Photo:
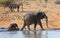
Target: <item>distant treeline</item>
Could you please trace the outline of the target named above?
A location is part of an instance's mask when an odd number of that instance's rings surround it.
[[[12,3],[18,1],[22,1],[20,0],[0,0],[0,5],[7,3]]]
[[[0,5],[4,5],[6,3],[13,3],[15,1],[13,0],[0,0]]]
[[[0,4],[1,4],[7,1],[13,2],[20,1],[38,1],[36,0],[0,0]],[[42,0],[37,0],[40,1]]]
[[[0,5],[2,5],[7,4],[5,3],[11,4],[18,1],[38,1],[36,0],[0,0]],[[37,0],[40,1],[42,0]]]

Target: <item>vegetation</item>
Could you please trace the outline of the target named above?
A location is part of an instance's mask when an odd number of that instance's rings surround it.
[[[16,1],[18,0],[0,0],[0,5],[5,5],[6,6],[15,2]]]

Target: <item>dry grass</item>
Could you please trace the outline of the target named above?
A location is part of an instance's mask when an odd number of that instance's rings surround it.
[[[22,17],[25,15],[23,14],[30,13],[32,11],[33,12],[34,10],[34,13],[38,11],[43,11],[47,14],[48,18],[49,28],[60,28],[60,12],[59,14],[60,10],[60,5],[57,5],[53,3],[49,2],[47,5],[47,7],[43,6],[45,5],[45,3],[43,4],[35,2],[32,2],[32,0],[30,5],[28,5],[24,4],[24,11],[26,12],[21,12],[21,10],[20,8],[20,12],[14,11],[16,12],[9,12],[11,11],[7,8],[4,9],[3,7],[0,7],[0,18],[1,16],[0,21],[0,27],[7,27],[12,23],[17,23],[20,28],[23,26],[23,22]],[[43,23],[43,27],[46,28],[45,20],[43,20],[42,23]],[[31,26],[33,29],[32,25]],[[37,28],[39,27],[38,25]]]

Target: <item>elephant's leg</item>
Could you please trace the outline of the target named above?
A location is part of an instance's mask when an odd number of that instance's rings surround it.
[[[38,22],[38,23],[42,30],[44,30],[42,24],[41,20],[39,21]]]
[[[30,30],[30,25],[27,25],[29,30]]]
[[[9,7],[11,11],[12,12],[13,12],[13,8],[11,7]]]
[[[19,9],[16,10],[19,12]]]
[[[34,26],[34,30],[36,30],[37,23],[35,23]]]
[[[26,24],[25,22],[21,30],[23,30],[25,28]]]
[[[18,5],[17,10],[19,13],[19,8],[20,8]]]
[[[11,11],[12,13],[12,9],[10,9]]]

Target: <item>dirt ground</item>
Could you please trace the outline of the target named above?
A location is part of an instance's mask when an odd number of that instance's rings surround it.
[[[4,27],[8,28],[11,23],[17,23],[20,29],[21,27],[22,29],[23,24],[23,20],[22,20],[24,15],[28,13],[34,12],[33,13],[40,11],[44,11],[48,17],[48,22],[49,28],[60,28],[60,5],[49,3],[48,3],[46,8],[44,4],[42,4],[44,5],[40,4],[34,2],[30,2],[34,4],[28,5],[24,5],[23,9],[24,11],[22,13],[21,8],[19,12],[16,11],[16,8],[14,12],[10,12],[9,8],[5,8],[1,6],[0,9],[0,28],[3,27]],[[46,30],[46,27],[47,29],[46,24],[44,19],[42,22],[43,24],[43,26]],[[29,27],[33,29],[34,26],[32,25]],[[38,25],[37,28],[40,28]]]

